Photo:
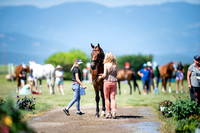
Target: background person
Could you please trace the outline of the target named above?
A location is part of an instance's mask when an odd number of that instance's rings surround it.
[[[62,69],[60,65],[57,65],[55,73],[56,82],[58,90],[58,91],[59,96],[61,91],[62,95],[64,95],[63,84],[64,71]]]
[[[72,89],[74,93],[74,97],[65,109],[63,111],[67,114],[65,115],[70,115],[69,112],[69,110],[74,103],[76,102],[77,113],[78,115],[82,115],[83,114],[80,110],[80,84],[85,90],[86,88],[86,86],[81,82],[82,76],[81,78],[81,73],[79,68],[80,68],[83,62],[82,63],[81,59],[77,59],[75,63],[72,67],[71,69],[72,73]]]
[[[154,83],[153,78],[154,80],[154,74],[152,66],[152,64],[149,60],[147,63],[147,68],[150,72],[149,81],[149,91],[151,91],[151,85],[153,89],[154,91]]]
[[[107,52],[105,56],[104,63],[104,73],[102,74],[98,74],[100,75],[99,78],[104,78],[104,92],[106,108],[107,113],[106,118],[110,118],[113,117],[114,120],[116,117],[116,103],[115,98],[117,87],[117,72],[116,59],[114,55],[110,52]],[[112,108],[112,116],[111,114],[110,104],[111,102]]]
[[[179,81],[181,84],[181,93],[183,93],[183,89],[184,89],[183,85],[184,73],[184,68],[180,60],[179,62],[176,69],[176,93],[178,93],[179,87]]]
[[[147,64],[145,63],[144,62],[143,67],[145,67],[137,72],[138,74],[141,78],[143,85],[143,93],[145,96],[147,92],[148,94],[149,90],[149,80],[150,72],[147,68]]]
[[[160,76],[159,66],[157,65],[154,71],[154,78],[156,85],[154,91],[154,95],[156,91],[157,94],[159,94],[158,88]]]
[[[26,65],[24,63],[22,66],[22,70],[20,71],[19,76],[21,78],[20,81],[22,85],[23,88],[25,84],[26,84],[27,80],[27,74]]]
[[[188,85],[190,92],[191,101],[197,100],[198,102],[198,107],[200,104],[200,57],[199,55],[195,55],[193,61],[195,62],[188,68],[187,77]]]

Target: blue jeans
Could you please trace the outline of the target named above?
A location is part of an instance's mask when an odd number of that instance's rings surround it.
[[[72,83],[72,89],[74,92],[74,97],[69,104],[68,107],[69,109],[76,101],[76,105],[77,111],[80,111],[80,84],[76,83]]]
[[[149,80],[142,80],[143,86],[143,90],[145,90],[145,85],[146,87],[146,89],[149,90]]]
[[[200,87],[194,87],[192,86],[190,90],[189,88],[190,93],[191,101],[197,100],[198,104],[199,107],[200,105]],[[195,95],[195,93],[196,93],[196,94]]]

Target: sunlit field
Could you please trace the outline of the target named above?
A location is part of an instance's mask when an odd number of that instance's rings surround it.
[[[148,106],[152,107],[152,109],[157,115],[160,121],[164,121],[163,127],[162,125],[163,130],[167,130],[167,128],[175,128],[175,124],[168,124],[170,121],[170,123],[174,123],[174,122],[173,118],[163,118],[160,113],[156,111],[156,108],[159,102],[163,100],[171,100],[175,102],[176,98],[180,97],[184,99],[190,98],[189,93],[185,93],[186,88],[187,90],[187,81],[184,81],[184,93],[180,93],[180,91],[177,95],[175,91],[176,86],[176,82],[172,82],[172,93],[167,92],[165,93],[164,94],[161,90],[161,82],[160,84],[159,91],[159,95],[155,94],[154,95],[152,90],[148,95],[143,95],[142,93],[140,96],[137,89],[135,93],[134,90],[132,95],[130,95],[130,90],[128,84],[121,82],[121,95],[117,94],[116,96],[116,100],[117,106]],[[23,118],[27,119],[32,116],[38,115],[49,110],[54,108],[58,106],[65,107],[67,106],[70,101],[73,97],[73,92],[71,88],[71,81],[64,81],[64,89],[65,95],[58,95],[57,86],[55,86],[55,95],[51,95],[49,94],[49,90],[46,85],[46,81],[44,80],[43,79],[42,90],[42,94],[40,95],[27,95],[27,97],[32,97],[36,98],[36,108],[37,109],[32,112],[26,111],[22,111],[25,117]],[[16,101],[18,93],[17,95],[16,93],[17,83],[15,80],[14,82],[6,81],[5,76],[6,75],[0,75],[0,96],[5,98],[9,96],[10,94]],[[91,83],[84,83],[87,87],[86,91],[86,95],[82,96],[81,97],[81,106],[96,106],[95,97],[95,93],[93,87]],[[137,81],[137,82],[140,88],[141,93],[142,91],[142,84],[140,80]],[[24,97],[22,94],[20,97]],[[100,103],[101,105],[101,100]],[[95,109],[94,112],[95,114]]]

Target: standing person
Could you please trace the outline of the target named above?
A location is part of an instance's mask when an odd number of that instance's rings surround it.
[[[60,90],[63,96],[64,95],[63,84],[64,71],[62,69],[60,65],[57,65],[55,73],[56,82],[58,90],[58,94],[60,95]]]
[[[153,89],[154,92],[154,83],[153,78],[154,80],[154,74],[152,66],[152,64],[149,60],[147,63],[147,68],[150,72],[149,81],[149,91],[151,91],[151,85]]]
[[[184,73],[183,75],[184,71],[184,68],[180,60],[179,62],[176,69],[176,93],[178,93],[179,87],[179,81],[181,84],[181,93],[183,93],[183,89],[184,89],[183,85]]]
[[[143,67],[145,67],[137,72],[138,74],[141,78],[143,85],[143,93],[145,96],[147,92],[148,94],[149,90],[149,80],[150,72],[147,68],[147,64],[145,63],[144,62]]]
[[[63,111],[64,111],[66,115],[70,115],[69,112],[69,110],[74,103],[76,102],[77,114],[80,115],[85,114],[81,112],[80,109],[80,84],[85,90],[86,88],[86,87],[81,81],[82,77],[81,79],[81,73],[79,68],[80,68],[83,62],[82,63],[81,59],[77,59],[75,63],[72,67],[71,69],[72,73],[72,89],[74,93],[74,97],[68,105]]]
[[[105,56],[104,63],[104,72],[103,74],[99,74],[99,78],[103,78],[104,80],[104,89],[105,101],[107,113],[106,118],[111,118],[116,119],[116,103],[115,98],[117,87],[117,72],[116,59],[115,57],[111,52],[107,52]],[[110,102],[112,106],[112,113],[111,115]]]
[[[22,69],[19,74],[21,85],[22,83],[22,87],[24,87],[25,83],[26,85],[27,79],[27,74],[26,65],[24,63],[22,66]]]
[[[156,91],[158,95],[159,93],[158,89],[159,81],[160,77],[159,66],[157,65],[154,71],[154,78],[156,85],[156,86],[154,90],[154,95],[155,93]]]
[[[200,105],[200,57],[199,55],[195,55],[193,61],[195,62],[188,68],[187,77],[188,85],[190,93],[191,101],[197,100],[198,101],[198,105]]]

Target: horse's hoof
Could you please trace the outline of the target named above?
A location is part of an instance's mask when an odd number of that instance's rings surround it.
[[[95,118],[99,118],[100,117],[99,114],[95,114]]]
[[[101,115],[99,116],[101,117],[105,117],[106,116],[105,111],[102,111]]]

